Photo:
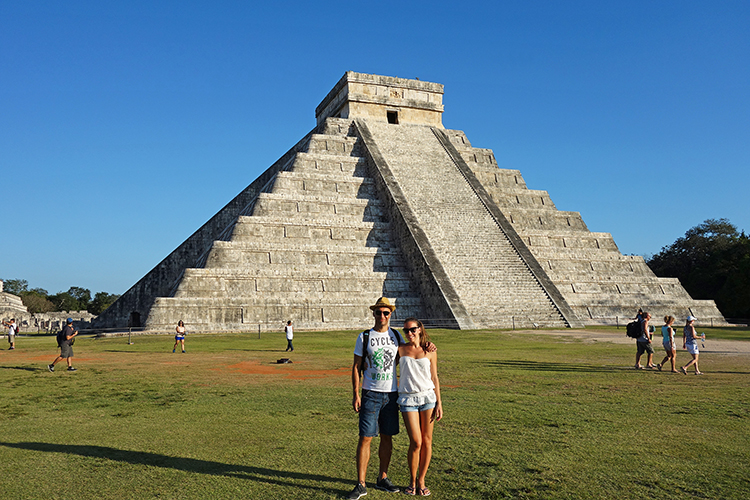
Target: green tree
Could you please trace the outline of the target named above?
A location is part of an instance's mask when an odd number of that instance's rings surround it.
[[[56,294],[48,297],[48,298],[54,305],[56,311],[68,311],[79,310],[79,304],[78,300],[73,297],[70,293],[66,292],[60,292]]]
[[[3,291],[6,292],[17,295],[19,295],[23,292],[28,290],[28,284],[27,280],[21,279],[3,279]]]
[[[87,310],[91,301],[91,293],[89,289],[78,287],[70,287],[67,293],[75,299],[78,303],[77,310]]]
[[[40,313],[44,313],[52,311],[55,309],[55,305],[48,299],[46,291],[41,290],[46,293],[39,293],[36,289],[20,293],[23,304],[27,307],[29,312],[33,314]]]
[[[97,292],[92,300],[89,305],[88,311],[95,315],[99,315],[105,310],[116,300],[120,297],[120,295],[105,293],[107,292]]]
[[[701,224],[688,230],[683,237],[677,239],[673,244],[663,247],[659,253],[647,259],[647,263],[658,276],[679,278],[686,290],[696,299],[713,299],[726,317],[745,318],[750,317],[750,245],[747,235],[738,232],[737,228],[726,219],[708,219]]]

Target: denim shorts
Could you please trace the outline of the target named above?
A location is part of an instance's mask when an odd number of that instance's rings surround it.
[[[406,412],[411,412],[418,411],[420,412],[430,410],[436,407],[436,402],[431,402],[429,403],[425,403],[421,405],[417,406],[412,406],[400,405],[400,411],[405,413]]]
[[[375,437],[379,434],[388,435],[395,435],[399,433],[399,427],[398,406],[396,402],[398,396],[398,392],[392,392],[386,393],[366,390],[362,390],[361,405],[359,413],[359,435],[362,437]]]

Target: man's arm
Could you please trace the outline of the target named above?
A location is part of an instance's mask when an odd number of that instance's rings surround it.
[[[645,320],[641,322],[642,328],[642,334],[644,334],[648,340],[649,344],[651,341],[651,337],[648,330],[648,320]]]
[[[352,372],[351,377],[353,394],[352,403],[353,408],[355,412],[359,412],[361,405],[360,393],[359,389],[360,383],[360,374],[359,370],[362,362],[362,357],[355,354],[354,359],[352,366]]]

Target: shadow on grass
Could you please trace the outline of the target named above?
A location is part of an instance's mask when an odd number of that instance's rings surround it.
[[[27,371],[33,372],[38,371],[43,371],[47,369],[25,366],[0,366],[0,369],[9,369]]]
[[[490,361],[488,365],[503,368],[508,368],[535,371],[570,372],[586,372],[595,373],[625,371],[633,371],[633,367],[620,367],[604,366],[574,363],[564,363],[542,362],[519,360],[500,360],[496,361]]]
[[[0,446],[36,451],[77,455],[84,457],[100,458],[137,465],[153,466],[173,469],[187,472],[245,479],[263,483],[313,490],[337,494],[345,494],[348,490],[328,488],[302,484],[298,481],[315,481],[347,484],[353,481],[340,478],[255,467],[227,464],[219,462],[169,456],[155,453],[123,450],[100,446],[69,445],[35,442],[28,442],[10,443],[0,442]]]

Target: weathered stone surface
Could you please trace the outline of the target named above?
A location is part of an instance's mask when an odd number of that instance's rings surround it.
[[[633,316],[638,307],[649,309],[655,317],[669,313],[681,318],[689,314],[719,322],[724,320],[712,301],[693,301],[676,280],[656,278],[640,257],[621,255],[610,234],[590,232],[578,212],[558,211],[546,191],[528,189],[519,170],[499,169],[491,149],[473,148],[463,132],[442,128],[442,84],[347,72],[316,110],[318,126],[125,294],[98,319],[98,326],[144,325],[151,329],[171,329],[181,318],[193,330],[277,330],[290,318],[299,329],[358,329],[372,322],[368,305],[383,294],[396,303],[395,322],[410,315],[452,327],[569,326]]]

